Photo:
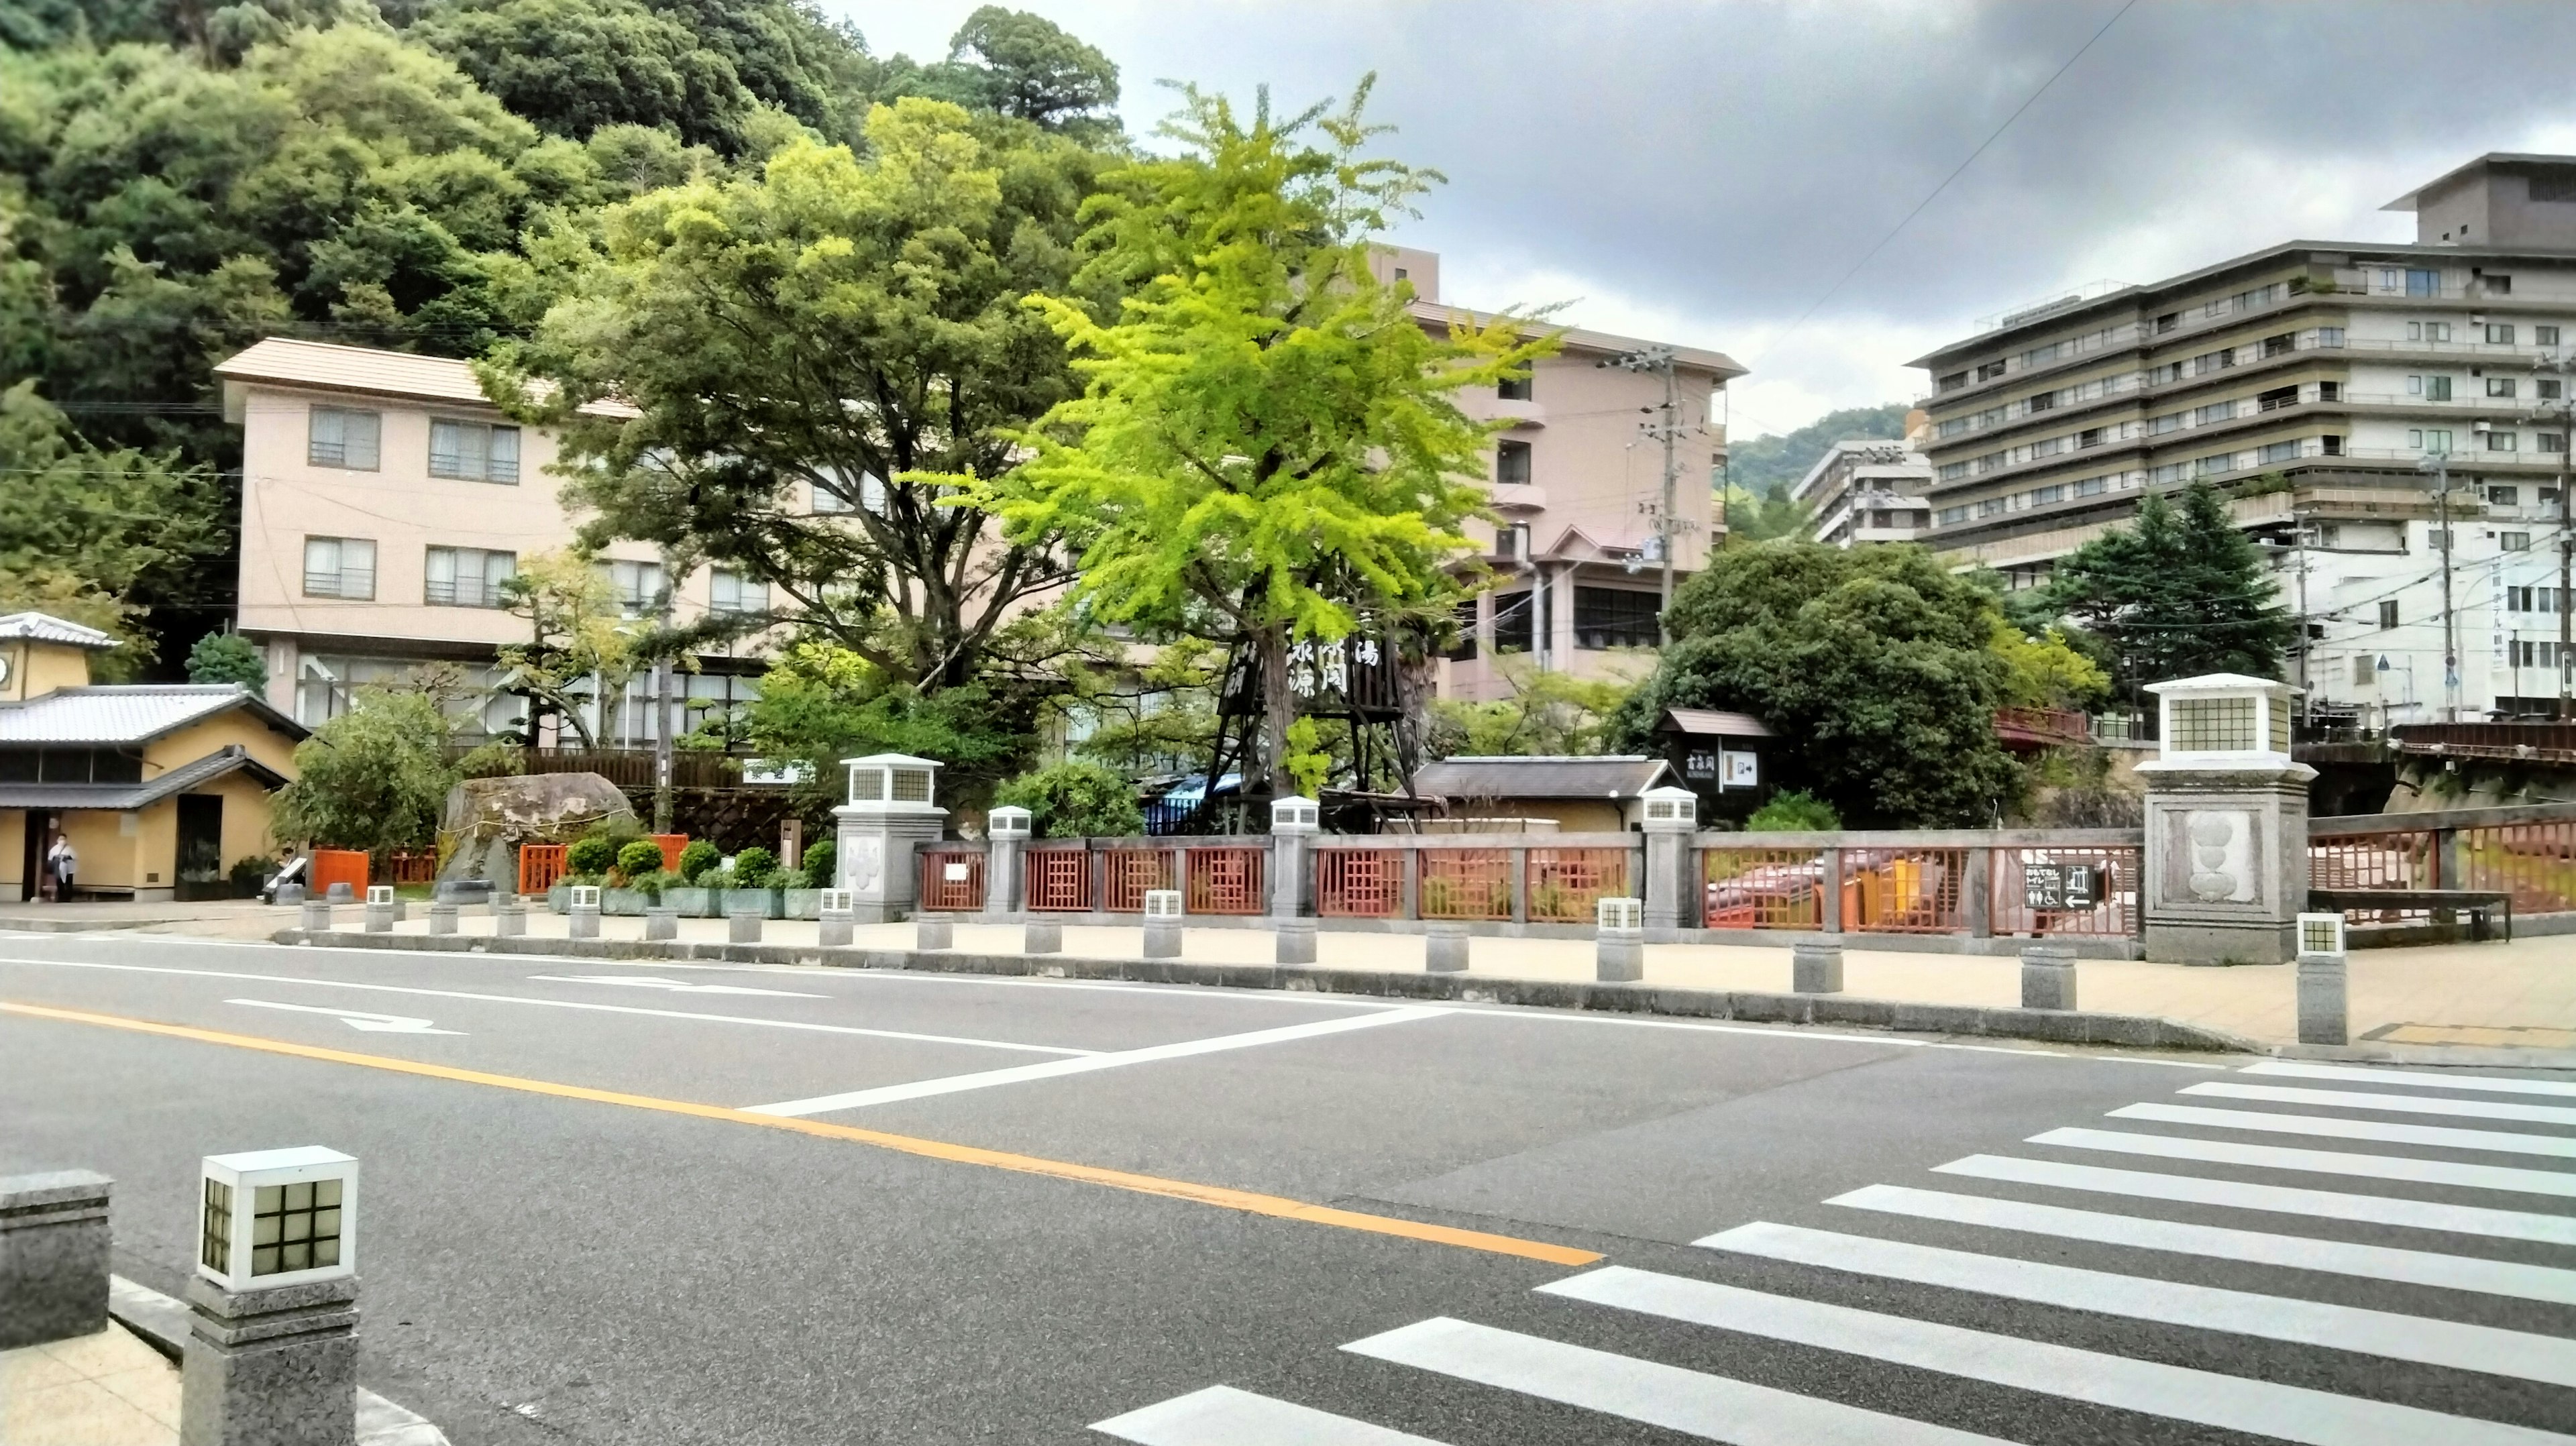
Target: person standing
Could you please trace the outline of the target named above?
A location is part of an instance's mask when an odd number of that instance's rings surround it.
[[[60,835],[46,857],[48,870],[55,882],[54,899],[57,903],[70,903],[77,866],[77,855],[67,835]]]

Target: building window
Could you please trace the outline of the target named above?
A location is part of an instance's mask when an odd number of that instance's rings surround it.
[[[1499,595],[1494,598],[1494,649],[1497,654],[1530,652],[1535,649],[1536,627],[1536,611],[1531,590],[1523,590]]]
[[[2560,344],[2560,328],[2555,325],[2534,325],[2534,343],[2539,346],[2554,347]]]
[[[873,474],[862,473],[856,487],[851,486],[841,474],[831,469],[824,469],[824,479],[811,488],[812,511],[817,514],[845,514],[860,510],[882,516],[886,513],[887,497],[885,482]]]
[[[2105,476],[2095,476],[2077,481],[2073,486],[2074,496],[2081,497],[2100,495],[2107,490],[2109,478]]]
[[[2563,452],[2568,451],[2567,434],[2556,432],[2539,432],[2536,438],[2536,450],[2542,452]]]
[[[2448,454],[2451,449],[2452,433],[2446,429],[2410,429],[2407,434],[2409,448],[2419,448],[2429,454]]]
[[[1979,500],[1976,504],[1976,516],[1982,518],[2000,514],[2006,510],[2008,503],[2004,497],[1992,497]]]
[[[2522,531],[2499,532],[2498,537],[2500,550],[2507,552],[2526,552],[2530,550],[2530,533]]]
[[[710,611],[734,614],[766,612],[768,606],[767,584],[746,577],[730,569],[716,568],[710,574]]]
[[[308,458],[309,465],[366,471],[379,471],[381,416],[378,412],[316,406],[309,413]]]
[[[2340,382],[2331,380],[2318,382],[2317,400],[2322,403],[2333,403],[2341,400]]]
[[[2232,419],[2235,414],[2235,401],[2229,400],[2206,405],[2195,409],[2193,413],[2194,426],[2205,426]]]
[[[2029,495],[2029,505],[2036,507],[2060,502],[2065,499],[2067,490],[2063,483],[2033,490]]]
[[[2428,269],[2408,269],[2404,276],[2405,294],[2411,297],[2434,297],[2440,294],[2440,271]]]
[[[2267,412],[2299,405],[2299,387],[2292,385],[2268,390],[2257,395],[2255,399],[2257,410]]]
[[[2291,353],[2295,347],[2295,334],[2282,334],[2263,339],[2262,354],[2267,358]]]
[[[2491,344],[2512,345],[2515,340],[2515,326],[2511,324],[2490,323],[2485,326],[2485,340]]]
[[[2295,460],[2300,454],[2300,443],[2294,440],[2263,445],[2257,450],[2258,465]]]
[[[2231,470],[2236,466],[2234,453],[2225,454],[2212,454],[2194,459],[2192,464],[2194,475],[2198,476],[2214,474]]]
[[[1976,369],[1976,380],[1981,383],[2005,375],[2007,368],[2006,362],[1999,360],[1990,363],[1980,364]]]
[[[2327,456],[2342,456],[2344,451],[2344,438],[2339,435],[2324,435],[2319,438],[2321,454]]]
[[[2366,687],[2375,682],[2374,658],[2370,655],[2365,653],[2352,655],[2352,684],[2357,687]]]
[[[353,600],[373,600],[375,593],[375,544],[372,540],[308,536],[305,541],[303,590],[304,596]]]
[[[2535,397],[2544,400],[2556,400],[2563,399],[2564,391],[2564,382],[2558,379],[2535,378]]]
[[[2321,348],[2342,348],[2345,344],[2345,329],[2341,327],[2319,327],[2316,333],[2316,345]]]
[[[623,616],[631,618],[661,612],[667,588],[666,576],[661,563],[650,561],[606,560],[594,564],[600,577],[608,582]]]
[[[2453,378],[2447,375],[2423,377],[2424,395],[2427,401],[2448,401],[2453,399]]]
[[[2397,628],[2400,624],[2399,602],[2393,598],[2378,601],[2377,608],[2377,626],[2383,630]]]
[[[2158,335],[2174,331],[2179,326],[2179,312],[2161,314],[2155,319],[2154,330]]]
[[[2056,404],[2056,397],[2054,393],[2037,393],[2026,399],[2025,413],[2034,413],[2052,409]]]
[[[1455,638],[1444,656],[1453,661],[1473,660],[1478,655],[1478,636],[1479,620],[1478,603],[1474,598],[1457,603],[1454,613]]]
[[[1523,375],[1516,377],[1506,377],[1497,384],[1498,399],[1524,402],[1533,400],[1533,376]]]
[[[2508,452],[2516,451],[2518,438],[2516,433],[2509,431],[2490,431],[2486,436],[2485,443],[2486,449],[2491,451]]]
[[[2487,489],[2487,500],[2492,504],[2502,506],[2518,506],[2518,487],[2509,485],[2490,485]]]
[[[1942,464],[1939,469],[1939,479],[1945,482],[1958,480],[1967,476],[1970,469],[1969,464],[1964,462]]]
[[[425,600],[428,605],[497,608],[504,606],[503,584],[515,574],[515,553],[504,551],[432,546],[426,550],[425,579]]]
[[[1940,376],[1936,384],[1936,390],[1944,392],[1958,389],[1967,385],[1969,377],[1965,370]]]
[[[2164,434],[2181,428],[2183,424],[2183,414],[2178,412],[2154,417],[2148,422],[2148,434],[2152,436]]]
[[[2495,376],[2486,378],[2486,395],[2491,398],[2513,398],[2516,394],[2516,381],[2513,377]]]
[[[1577,647],[1594,650],[1622,647],[1654,647],[1658,642],[1658,594],[1632,590],[1578,586],[1575,590],[1575,630]]]
[[[1532,448],[1529,443],[1504,439],[1497,444],[1495,481],[1499,485],[1528,485],[1532,479]]]
[[[433,419],[430,430],[429,474],[433,477],[515,485],[519,477],[519,429],[513,426]]]
[[[2511,294],[2512,279],[2509,275],[2487,274],[2482,277],[2484,291],[2491,296],[2503,296]],[[2511,338],[2509,334],[2504,340],[2510,342]]]

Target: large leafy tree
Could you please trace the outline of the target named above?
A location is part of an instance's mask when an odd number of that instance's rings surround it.
[[[1127,293],[1113,318],[1064,294],[1031,299],[1080,358],[1086,388],[1021,437],[1030,459],[971,494],[1000,513],[1015,547],[1063,546],[1080,560],[1074,602],[1097,620],[1248,649],[1257,661],[1263,712],[1263,772],[1276,792],[1291,790],[1292,647],[1447,611],[1468,545],[1458,526],[1479,509],[1488,433],[1455,405],[1459,388],[1491,383],[1555,346],[1512,318],[1433,335],[1409,314],[1410,287],[1378,283],[1368,267],[1370,241],[1438,176],[1363,152],[1377,131],[1362,120],[1367,83],[1345,109],[1274,118],[1266,100],[1247,118],[1222,97],[1186,90],[1184,110],[1163,129],[1184,151],[1122,169],[1091,208],[1089,276]]]
[[[1065,560],[1042,532],[997,545],[976,506],[955,506],[950,478],[999,475],[1013,464],[1019,432],[1073,390],[1062,345],[1021,297],[1071,283],[1077,210],[1102,162],[1088,150],[1027,126],[912,97],[872,113],[865,161],[843,148],[797,143],[771,158],[759,176],[699,181],[610,209],[601,254],[533,340],[487,369],[487,386],[516,409],[562,429],[571,500],[594,511],[593,535],[647,540],[757,577],[814,629],[905,686],[929,689],[964,685],[1013,660],[1013,617],[1069,578]]]
[[[1897,546],[1848,550],[1801,542],[1776,541],[1723,550],[1679,591],[1667,617],[1674,637],[1653,674],[1619,707],[1610,724],[1614,744],[1645,749],[1664,710],[1673,706],[1741,710],[1762,719],[1777,734],[1769,757],[1775,780],[1816,794],[1855,828],[1989,825],[2016,801],[2022,775],[1994,737],[1994,709],[2024,696],[2013,660],[1994,646],[2004,621],[1993,592],[1945,569],[1919,547]]]
[[[2237,528],[2218,489],[2202,481],[2183,491],[2178,504],[2159,493],[2144,496],[2133,524],[2108,530],[2059,563],[2046,590],[2048,602],[2102,643],[2111,660],[2114,682],[2129,697],[2149,683],[2217,671],[2278,678],[2284,652],[2296,640],[2298,623],[2283,605],[2258,549]]]

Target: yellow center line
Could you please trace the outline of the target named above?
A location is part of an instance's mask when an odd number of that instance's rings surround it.
[[[730,1108],[519,1077],[132,1018],[0,1000],[0,1013],[91,1025],[458,1082],[714,1120],[860,1143],[922,1157],[1078,1182],[1263,1215],[1447,1245],[1571,1267],[1598,1263],[1600,1253],[1519,1238],[1325,1206],[1283,1197],[807,1119],[757,1114]]]

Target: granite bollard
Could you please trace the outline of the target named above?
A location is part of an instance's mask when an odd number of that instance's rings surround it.
[[[766,917],[764,908],[735,908],[728,912],[728,942],[736,944],[758,943],[762,941]]]
[[[458,931],[459,906],[453,901],[433,901],[428,910],[427,932],[431,935],[455,935]]]
[[[328,932],[332,927],[332,907],[326,899],[307,899],[300,906],[299,927],[307,933]]]
[[[1797,942],[1792,944],[1793,991],[1799,993],[1841,993],[1844,987],[1843,952],[1839,943],[1821,942]]]
[[[833,888],[822,889],[818,909],[818,945],[822,947],[849,947],[854,943],[855,905],[853,891]]]
[[[677,938],[677,912],[675,908],[660,903],[648,904],[643,916],[644,920],[643,938],[648,941],[671,941]]]
[[[527,908],[523,898],[515,894],[503,894],[494,907],[494,937],[525,937],[527,929]]]
[[[1181,957],[1183,950],[1183,895],[1177,890],[1147,890],[1144,896],[1142,956],[1147,959],[1168,959]]]
[[[1317,958],[1318,926],[1313,918],[1277,918],[1272,921],[1275,937],[1274,964],[1314,964]]]
[[[1023,925],[1023,954],[1054,954],[1063,952],[1063,925],[1057,920],[1030,920]]]
[[[1425,956],[1427,972],[1462,972],[1469,969],[1471,942],[1468,926],[1464,922],[1438,921],[1427,925],[1425,931]]]
[[[94,1334],[108,1325],[109,1211],[112,1180],[83,1169],[0,1178],[0,1351]]]
[[[2020,952],[2021,1008],[2070,1011],[2078,1008],[2076,958],[2073,948],[2063,945],[2042,943],[2025,945]]]
[[[954,924],[950,918],[923,916],[916,919],[916,948],[925,951],[947,950],[954,947]]]

